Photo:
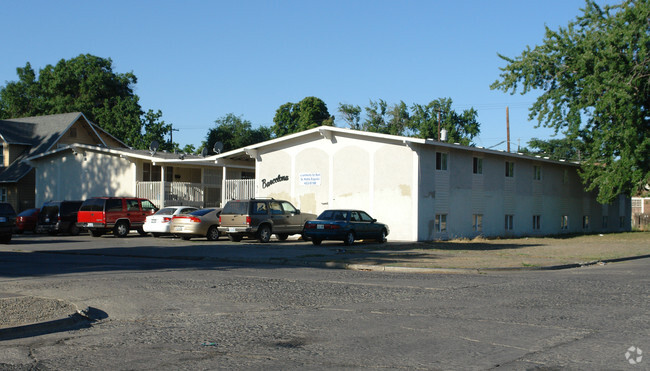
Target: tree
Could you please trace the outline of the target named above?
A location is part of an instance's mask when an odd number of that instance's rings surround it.
[[[370,100],[369,106],[365,108],[367,117],[360,128],[365,131],[396,135],[404,135],[405,131],[409,127],[410,118],[407,105],[402,101],[389,107],[386,101],[379,99],[379,101],[374,101]]]
[[[148,148],[153,141],[158,141],[160,150],[173,151],[177,147],[169,141],[165,140],[165,136],[169,133],[171,133],[172,125],[168,124],[161,120],[162,113],[159,109],[156,113],[152,110],[148,110],[148,112],[143,115],[143,132],[141,142],[138,147],[141,148]]]
[[[356,130],[361,130],[360,119],[361,110],[360,106],[356,105],[356,106],[348,104],[339,103],[339,111],[342,115],[342,119],[348,124],[349,128]]]
[[[273,120],[275,125],[271,129],[274,136],[278,137],[324,125],[333,126],[334,121],[334,117],[329,114],[326,104],[321,99],[314,97],[306,97],[298,103],[293,103],[289,102],[283,105],[277,110]]]
[[[201,148],[208,148],[208,154],[214,154],[213,147],[216,142],[223,142],[223,151],[224,152],[254,144],[271,139],[271,130],[266,127],[260,127],[257,129],[252,129],[251,122],[233,114],[234,113],[230,113],[225,116],[220,118],[215,121],[216,127],[209,130]]]
[[[480,125],[477,119],[478,112],[472,108],[465,110],[459,114],[451,109],[452,102],[452,98],[440,98],[425,105],[415,104],[411,107],[413,112],[411,116],[409,125],[414,137],[438,139],[438,124],[440,119],[440,130],[445,129],[447,132],[447,142],[454,143],[459,143],[465,145],[470,145],[473,138],[480,133]]]
[[[533,155],[543,155],[555,160],[565,160],[580,161],[585,152],[583,143],[578,140],[569,140],[568,138],[544,140],[533,138],[527,143],[531,147],[531,151],[527,148],[522,148],[520,152]]]
[[[0,90],[0,118],[23,117],[81,111],[86,117],[120,140],[135,148],[146,148],[148,145],[143,138],[142,133],[143,125],[153,117],[144,113],[139,103],[139,98],[132,89],[138,80],[133,73],[117,73],[113,71],[112,60],[86,54],[67,60],[62,59],[55,66],[47,65],[39,71],[38,77],[28,61],[24,68],[17,68],[18,81],[10,82]]]
[[[620,193],[633,194],[650,180],[650,52],[650,2],[646,0],[626,0],[619,5],[600,7],[592,0],[587,0],[581,14],[565,28],[553,31],[547,27],[542,45],[524,50],[520,56],[513,59],[499,55],[506,63],[499,78],[490,87],[514,94],[520,89],[523,95],[532,91],[542,91],[529,111],[530,120],[537,119],[538,124],[563,132],[569,140],[580,138],[585,146],[580,173],[587,190],[598,189],[598,200],[603,203],[612,202]]]

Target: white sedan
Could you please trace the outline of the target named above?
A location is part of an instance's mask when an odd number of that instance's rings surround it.
[[[150,233],[155,237],[165,234],[171,234],[170,229],[170,222],[173,216],[186,214],[198,210],[197,208],[188,206],[168,206],[161,209],[154,214],[146,217],[146,220],[143,226],[143,232]]]

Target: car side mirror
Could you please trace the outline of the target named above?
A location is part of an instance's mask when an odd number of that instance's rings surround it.
[[[299,209],[296,209],[295,214],[298,215],[301,213]]]
[[[373,223],[377,222],[377,219],[374,219],[374,218],[370,221]]]

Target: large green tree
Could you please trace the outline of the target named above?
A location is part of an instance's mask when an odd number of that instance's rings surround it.
[[[556,160],[566,160],[581,161],[584,153],[585,153],[584,145],[579,139],[569,140],[568,138],[544,140],[536,138],[532,138],[528,143],[529,148],[524,148],[520,149],[520,152],[533,155],[541,155]]]
[[[453,102],[451,98],[440,98],[425,105],[415,104],[412,107],[412,113],[409,125],[414,137],[438,139],[438,127],[447,131],[447,142],[454,143],[459,143],[465,145],[471,145],[473,138],[480,133],[480,124],[477,120],[478,112],[473,108],[467,109],[459,113],[451,108]]]
[[[216,126],[207,132],[206,139],[198,151],[200,152],[203,148],[207,148],[209,154],[214,154],[213,150],[215,143],[220,142],[224,145],[222,152],[225,152],[261,142],[271,139],[271,130],[267,127],[262,126],[257,129],[252,129],[251,122],[233,114],[234,113],[230,113],[214,121]]]
[[[6,84],[0,91],[0,118],[23,117],[81,111],[91,120],[108,132],[134,148],[147,148],[147,141],[153,137],[161,143],[165,143],[164,137],[172,127],[159,120],[161,115],[152,111],[145,113],[139,103],[139,98],[132,90],[138,79],[132,72],[124,73],[113,72],[112,60],[87,54],[83,54],[68,60],[62,59],[55,65],[48,65],[41,69],[37,75],[28,61],[24,68],[17,68],[18,80]],[[146,132],[155,127],[156,135]]]
[[[277,110],[273,120],[274,124],[271,129],[274,136],[278,137],[324,125],[333,126],[334,122],[334,117],[330,115],[326,105],[322,100],[316,97],[307,97],[297,103],[293,103],[289,102],[284,104]]]
[[[516,59],[500,55],[507,63],[498,79],[490,87],[513,93],[519,91],[523,94],[534,92],[542,93],[530,109],[530,119],[537,119],[539,124],[563,132],[569,140],[580,138],[585,146],[580,174],[588,190],[598,189],[598,201],[605,203],[614,200],[618,194],[633,194],[647,183],[650,178],[650,52],[650,0],[624,1],[619,5],[600,7],[593,1],[587,0],[581,14],[566,27],[553,31],[547,27],[543,43],[533,48],[528,47]]]

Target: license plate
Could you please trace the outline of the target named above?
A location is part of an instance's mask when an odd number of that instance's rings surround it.
[[[151,222],[153,224],[157,223],[156,222],[156,219],[151,219],[150,223]]]
[[[87,223],[87,225],[85,226],[89,227],[93,227],[94,225],[94,223]]]
[[[322,224],[318,224],[317,227],[317,229],[324,229],[324,225]]]
[[[183,227],[181,226],[177,226],[176,228],[175,226],[175,231],[182,231],[183,229]]]
[[[236,228],[232,227],[229,227],[228,230],[228,232],[236,232]]]

